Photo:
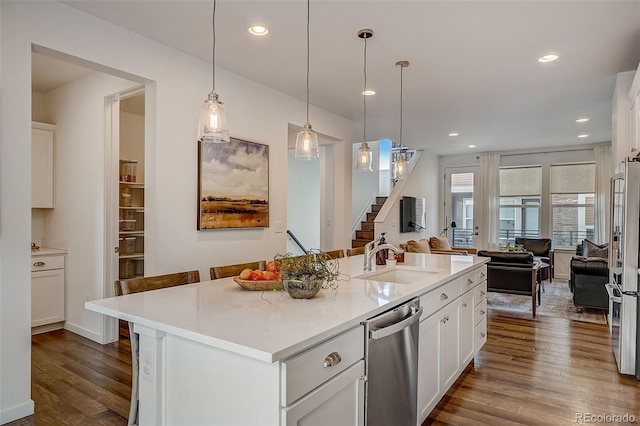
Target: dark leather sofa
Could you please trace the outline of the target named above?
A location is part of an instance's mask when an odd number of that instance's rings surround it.
[[[496,292],[532,296],[532,311],[534,318],[536,314],[536,308],[540,303],[540,289],[537,279],[537,268],[532,252],[505,252],[480,250],[476,255],[492,258],[487,265],[487,289],[491,292]]]
[[[515,245],[522,245],[526,251],[532,252],[534,259],[549,264],[548,276],[541,277],[542,281],[547,278],[552,282],[554,275],[554,253],[552,247],[552,240],[547,238],[536,238],[538,239],[519,237],[515,237]]]
[[[584,307],[608,310],[608,304],[609,300],[605,285],[609,280],[608,257],[608,245],[598,245],[588,240],[584,240],[581,244],[576,247],[576,256],[572,256],[570,266],[571,270],[570,275],[569,285],[572,292],[574,305],[580,310]]]

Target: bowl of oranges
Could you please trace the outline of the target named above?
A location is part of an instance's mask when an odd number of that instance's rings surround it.
[[[279,290],[283,290],[283,285],[280,273],[280,266],[278,261],[273,260],[268,262],[264,271],[258,270],[244,269],[238,277],[234,277],[233,280],[243,289],[256,291]]]

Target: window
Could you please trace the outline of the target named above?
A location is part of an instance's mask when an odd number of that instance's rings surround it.
[[[501,244],[509,242],[514,243],[516,237],[538,238],[540,234],[540,205],[542,182],[542,166],[527,166],[525,167],[500,168],[500,226],[499,231]]]
[[[552,246],[574,246],[579,243],[585,238],[594,239],[595,211],[595,163],[581,163],[579,164],[569,164],[551,165],[550,184],[552,215]]]

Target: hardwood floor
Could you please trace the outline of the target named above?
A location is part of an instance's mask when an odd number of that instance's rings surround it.
[[[423,425],[562,425],[575,424],[580,413],[595,415],[634,415],[640,423],[640,383],[631,377],[618,374],[610,346],[607,326],[542,316],[536,320],[503,316],[490,311],[488,321],[488,341],[470,366],[430,415]],[[131,376],[130,349],[127,338],[104,347],[65,330],[32,336],[32,397],[36,405],[35,414],[9,425],[125,425],[128,414]]]

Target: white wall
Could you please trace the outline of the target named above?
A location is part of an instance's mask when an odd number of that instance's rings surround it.
[[[2,43],[0,54],[0,266],[0,356],[0,423],[34,412],[30,394],[30,236],[30,177],[31,65],[32,45],[40,46],[75,57],[80,64],[146,84],[146,199],[145,224],[147,229],[145,266],[149,275],[198,268],[206,278],[209,266],[270,257],[286,248],[286,236],[271,229],[196,232],[197,196],[197,152],[195,138],[200,104],[210,89],[211,64],[207,63],[56,2],[0,2],[0,36]],[[229,109],[232,136],[270,145],[270,222],[281,221],[286,225],[287,185],[287,135],[290,122],[300,126],[305,123],[305,102],[218,68],[216,75],[218,92]],[[312,107],[310,112],[315,130],[340,140],[333,145],[335,150],[334,219],[334,243],[345,248],[350,241],[352,122],[334,114]],[[92,213],[93,231],[103,225],[103,203],[95,194],[88,200],[76,199],[77,203],[97,202]],[[104,237],[89,234],[82,244],[94,257],[104,249]],[[81,177],[83,194],[90,188],[98,194],[104,187],[99,177],[92,173],[89,178]],[[84,281],[87,290],[92,291],[109,284],[96,271]],[[99,145],[105,140],[103,135],[86,143]],[[69,249],[79,249],[69,241]]]
[[[320,161],[295,160],[295,150],[288,150],[288,175],[287,198],[288,205],[287,214],[287,226],[307,250],[312,248],[320,249]]]
[[[396,244],[403,243],[410,239],[415,239],[428,238],[437,234],[437,214],[440,203],[441,196],[438,184],[438,156],[424,150],[419,160],[408,179],[397,201],[392,205],[389,213],[383,223],[376,222],[376,237],[382,232],[386,232],[386,241],[392,244]],[[419,232],[399,233],[400,215],[400,201],[403,196],[408,196],[426,199],[426,229]]]
[[[371,150],[374,163],[374,172],[370,172],[354,171],[351,180],[351,187],[356,189],[352,195],[351,225],[360,220],[360,216],[363,211],[370,211],[371,201],[372,196],[379,195],[379,176],[378,172],[379,168],[379,144],[377,141],[367,142]],[[357,158],[358,150],[360,143],[354,143],[350,148],[352,151],[352,158]],[[351,247],[350,242],[347,247]]]

